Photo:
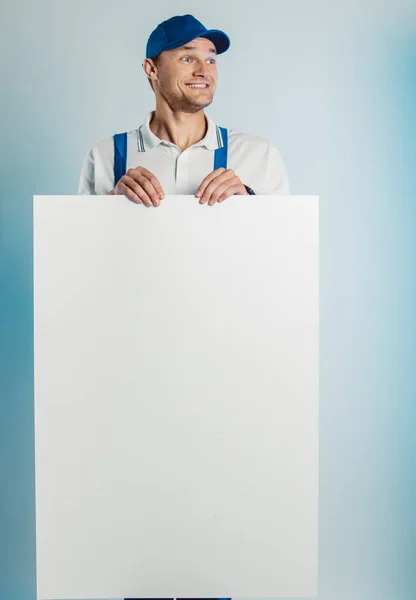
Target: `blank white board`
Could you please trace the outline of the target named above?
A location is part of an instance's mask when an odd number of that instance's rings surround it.
[[[312,597],[317,589],[318,472],[318,198],[312,197],[235,196],[216,206],[201,205],[193,196],[168,196],[157,209],[134,204],[123,197],[36,196],[34,202],[34,300],[37,586],[39,599],[190,597]]]

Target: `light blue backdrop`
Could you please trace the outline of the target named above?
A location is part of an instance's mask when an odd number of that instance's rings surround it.
[[[152,93],[140,67],[148,34],[161,21],[175,14],[192,13],[209,27],[223,28],[232,38],[231,50],[219,58],[219,86],[214,104],[206,111],[221,125],[270,137],[285,159],[293,194],[321,194],[321,307],[319,600],[410,600],[416,597],[416,480],[416,373],[415,280],[416,235],[415,180],[416,152],[416,6],[404,1],[366,0],[337,3],[329,2],[218,0],[199,6],[189,1],[144,3],[122,0],[114,4],[104,0],[40,1],[16,0],[3,8],[0,40],[2,46],[0,268],[1,279],[0,394],[0,597],[9,600],[35,599],[35,565],[32,286],[32,194],[75,194],[83,156],[97,139],[138,126],[153,105]]]

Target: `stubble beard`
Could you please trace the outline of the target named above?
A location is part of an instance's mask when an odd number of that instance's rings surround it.
[[[194,114],[205,108],[211,104],[213,100],[213,94],[209,100],[200,102],[192,101],[192,99],[185,97],[179,97],[175,95],[165,91],[163,95],[165,99],[173,111]]]

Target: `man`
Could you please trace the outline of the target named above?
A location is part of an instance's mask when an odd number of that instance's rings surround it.
[[[209,30],[191,15],[173,17],[158,25],[149,37],[143,67],[156,97],[156,110],[149,114],[144,124],[135,130],[99,141],[91,150],[84,161],[79,187],[79,194],[107,194],[124,195],[134,202],[157,207],[167,194],[195,194],[201,204],[213,205],[234,195],[261,194],[289,194],[288,180],[283,162],[275,146],[264,138],[221,128],[205,115],[204,109],[212,103],[217,82],[217,56],[229,48],[230,38],[221,30]]]
[[[204,109],[211,104],[216,89],[217,71],[217,56],[229,48],[230,40],[223,31],[209,30],[191,15],[172,17],[160,24],[149,37],[143,67],[156,97],[156,108],[138,129],[101,140],[91,150],[84,161],[78,194],[101,194],[124,195],[134,202],[157,207],[167,194],[195,194],[201,204],[213,205],[235,195],[260,194],[289,194],[286,171],[277,149],[266,139],[221,128],[205,115]],[[204,600],[232,600],[228,598]]]

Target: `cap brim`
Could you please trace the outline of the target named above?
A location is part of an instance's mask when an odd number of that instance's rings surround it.
[[[204,37],[212,41],[216,48],[218,54],[225,52],[230,46],[230,39],[227,34],[222,31],[218,30],[209,30],[199,37]]]
[[[207,30],[194,37],[189,38],[189,36],[171,43],[165,47],[162,51],[175,49],[184,45],[190,42],[198,37],[203,37],[209,39],[215,45],[218,55],[224,52],[230,47],[230,39],[227,34],[219,30]],[[147,58],[155,58],[156,54],[155,56],[147,56]]]

